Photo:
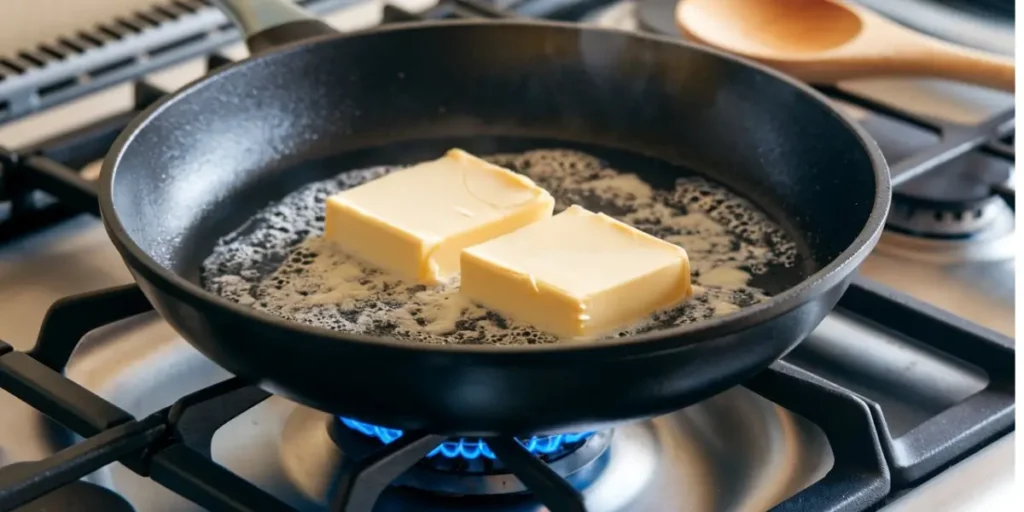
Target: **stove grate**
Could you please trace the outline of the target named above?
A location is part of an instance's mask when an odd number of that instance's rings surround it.
[[[208,509],[241,512],[294,511],[290,506],[211,460],[213,435],[225,424],[270,397],[269,393],[234,377],[184,397],[168,408],[139,420],[62,376],[63,369],[82,336],[97,327],[147,311],[152,308],[134,284],[61,299],[50,308],[35,348],[27,355],[0,341],[0,388],[9,392],[86,439],[44,460],[0,468],[0,510],[10,510],[61,488],[115,461]],[[786,362],[779,362],[744,385],[750,390],[818,425],[832,444],[834,466],[824,478],[776,507],[778,511],[817,509],[866,510],[882,501],[890,490],[890,475],[876,423],[866,402],[853,393]],[[400,475],[421,461],[448,438],[423,432],[409,432],[397,439],[343,465],[330,511],[369,512],[380,494]],[[497,459],[553,512],[585,511],[581,493],[513,437],[486,439]]]

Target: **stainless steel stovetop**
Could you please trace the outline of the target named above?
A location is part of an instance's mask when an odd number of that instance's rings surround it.
[[[805,411],[800,415],[766,398],[771,382],[728,391],[696,406],[650,421],[616,429],[599,475],[584,493],[589,511],[762,511],[779,504],[839,469],[843,450],[834,445],[854,440],[831,438]],[[884,411],[894,438],[984,389],[990,380],[984,371],[890,332],[850,312],[834,312],[790,359],[783,373],[809,379],[804,369],[874,401]],[[1011,338],[1014,331],[1014,218],[1010,210],[994,205],[980,234],[969,238],[928,238],[888,231],[861,274]],[[183,396],[232,377],[190,347],[152,312],[99,328],[86,336],[67,365],[66,376],[138,418],[167,407]],[[299,510],[323,510],[330,484],[344,456],[328,435],[328,416],[273,396],[228,422],[213,438],[210,454],[213,460]],[[48,305],[63,296],[131,282],[97,219],[82,216],[0,248],[0,337],[21,351],[31,348]],[[885,510],[1010,510],[1013,469],[1013,432],[887,503]],[[841,85],[846,89],[926,115],[956,122],[974,122],[1013,104],[1013,97],[980,89],[931,81],[876,80]],[[18,148],[131,106],[130,88],[124,85],[30,118],[0,126],[0,146]],[[0,390],[0,465],[45,458],[69,443],[49,419],[7,393]],[[89,480],[114,490],[142,512],[203,510],[184,498],[116,463],[91,474]],[[890,156],[906,153],[921,145],[920,135],[848,105],[849,113],[864,122]],[[922,0],[884,3],[864,0],[895,18],[931,25],[937,35],[949,34],[949,17]],[[592,23],[633,28],[643,25],[633,3],[626,2],[592,12],[586,19]],[[348,30],[379,21],[380,2],[368,1],[332,14],[329,21]],[[957,30],[964,44],[984,40],[992,51],[1013,51],[1001,45],[1006,26],[981,15],[963,27],[982,27],[993,37],[981,38],[976,29]],[[204,73],[205,66],[198,60],[155,74],[150,81],[171,90]],[[448,502],[433,504],[393,492],[382,499],[381,510],[450,510]],[[975,154],[952,161],[948,166],[983,170],[999,164]],[[546,510],[528,500],[487,508],[491,510]],[[412,10],[421,10],[431,0],[400,2]],[[237,45],[225,53],[238,58],[246,53]]]

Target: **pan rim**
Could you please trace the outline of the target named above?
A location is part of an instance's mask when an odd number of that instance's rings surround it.
[[[595,33],[603,33],[681,47],[741,65],[781,82],[819,104],[855,135],[869,159],[875,179],[875,196],[868,218],[856,237],[843,252],[795,285],[765,301],[716,318],[643,334],[585,342],[561,342],[533,345],[473,345],[433,344],[337,331],[292,321],[239,304],[208,291],[156,261],[133,240],[122,223],[113,202],[113,186],[119,164],[126,150],[149,123],[192,91],[211,83],[216,78],[264,60],[263,55],[240,60],[222,67],[159,99],[131,120],[112,145],[102,165],[99,194],[100,214],[109,236],[123,258],[134,262],[133,271],[140,271],[162,282],[165,293],[185,296],[190,302],[225,311],[250,321],[339,343],[355,343],[367,349],[387,349],[401,352],[480,357],[495,356],[502,358],[585,352],[591,353],[644,352],[681,348],[739,332],[799,307],[810,298],[839,283],[856,269],[873,249],[881,235],[891,202],[891,183],[888,165],[880,149],[864,128],[834,106],[826,96],[808,85],[762,64],[709,47],[669,37],[613,28],[595,27],[565,22],[545,20],[472,19],[420,21],[389,24],[366,30],[316,37],[284,45],[265,54],[281,56],[314,45],[396,31],[431,30],[470,26],[525,26]]]

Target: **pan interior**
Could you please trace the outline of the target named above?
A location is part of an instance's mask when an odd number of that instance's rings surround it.
[[[197,283],[200,265],[219,237],[238,227],[258,210],[305,183],[324,179],[343,170],[379,165],[401,165],[434,158],[452,146],[482,155],[550,147],[578,147],[636,173],[658,187],[692,169],[729,187],[764,209],[802,245],[805,265],[774,276],[764,288],[786,288],[836,258],[854,242],[870,216],[877,186],[872,162],[861,141],[832,110],[791,85],[737,62],[689,47],[623,33],[569,27],[511,23],[420,27],[370,33],[298,47],[247,62],[194,86],[165,105],[133,137],[120,153],[111,186],[114,209],[128,236],[158,264]]]
[[[206,289],[226,298],[285,319],[343,332],[369,334],[433,343],[456,344],[522,344],[554,342],[558,339],[469,303],[458,292],[458,279],[433,288],[406,284],[343,255],[320,237],[324,229],[324,202],[329,195],[370,180],[398,167],[369,165],[424,153],[424,159],[434,158],[446,147],[471,148],[484,158],[532,178],[556,198],[556,213],[574,204],[607,214],[688,250],[696,295],[690,300],[613,335],[644,333],[724,315],[757,303],[802,281],[815,267],[795,239],[796,234],[788,232],[745,197],[684,168],[627,152],[556,141],[488,137],[406,142],[328,159],[311,167],[319,169],[354,169],[303,187],[248,218],[225,218],[231,233],[220,239],[202,265],[201,282]],[[236,217],[241,208],[227,209]],[[293,169],[292,175],[307,174]]]

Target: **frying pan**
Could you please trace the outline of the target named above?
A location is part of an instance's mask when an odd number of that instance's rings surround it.
[[[102,171],[100,208],[109,235],[146,296],[165,320],[202,353],[226,369],[269,390],[320,410],[394,428],[421,429],[443,435],[521,435],[594,429],[677,410],[743,382],[788,352],[814,329],[840,298],[855,270],[877,242],[890,201],[889,170],[871,139],[812,89],[764,67],[704,48],[664,38],[569,24],[528,21],[443,21],[396,25],[342,35],[281,0],[217,2],[245,32],[253,57],[219,70],[155,104],[131,123],[112,147]],[[652,183],[670,183],[687,168],[715,179],[761,206],[803,246],[809,268],[803,279],[765,301],[731,314],[663,331],[593,343],[526,346],[433,345],[333,331],[292,322],[242,306],[203,290],[198,271],[216,241],[288,191],[347,169],[431,160],[453,146],[478,154],[575,145],[663,163],[638,172]]]

